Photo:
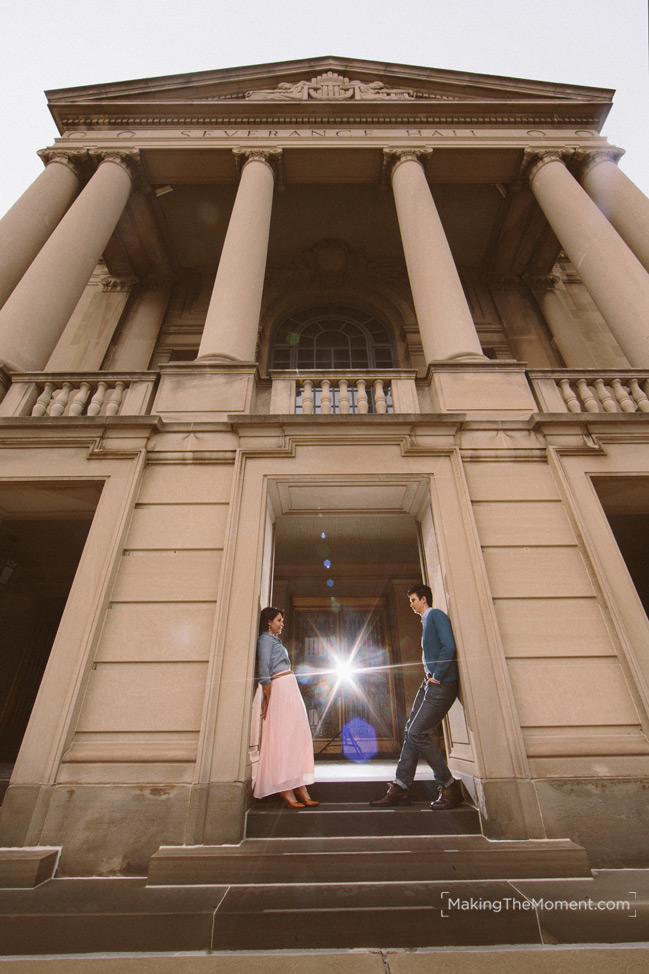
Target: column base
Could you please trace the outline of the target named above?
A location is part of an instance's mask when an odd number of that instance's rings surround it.
[[[472,363],[495,364],[494,361],[483,354],[479,353],[460,353],[450,356],[442,361],[449,364],[462,363]],[[433,364],[440,364],[434,362]]]
[[[247,365],[252,366],[257,364],[248,360],[244,360],[224,354],[208,353],[196,357],[195,362],[202,364],[224,364]]]
[[[255,363],[232,361],[209,361],[205,359],[184,363],[171,363],[160,367],[161,377],[157,393],[151,412],[169,422],[200,421],[224,421],[230,413],[251,413],[254,402],[258,377],[258,368]]]
[[[484,418],[505,412],[509,418],[527,417],[538,409],[526,373],[525,363],[484,360],[454,362],[433,362],[429,366],[426,378],[429,384],[433,412],[464,412],[472,414],[472,418]]]

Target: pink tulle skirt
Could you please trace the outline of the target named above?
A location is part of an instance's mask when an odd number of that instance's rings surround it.
[[[273,680],[266,719],[262,721],[262,736],[254,796],[258,798],[314,783],[314,757],[312,737],[305,706],[294,674],[290,673]]]

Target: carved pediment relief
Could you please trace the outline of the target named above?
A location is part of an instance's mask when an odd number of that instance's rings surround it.
[[[430,98],[431,96],[418,93],[413,90],[388,87],[381,81],[366,82],[349,79],[333,71],[328,71],[309,80],[305,80],[294,83],[281,83],[274,88],[246,91],[245,98],[252,101],[328,101],[332,100],[351,101],[390,100],[404,101],[421,97]],[[446,100],[458,100],[451,96],[437,96]]]

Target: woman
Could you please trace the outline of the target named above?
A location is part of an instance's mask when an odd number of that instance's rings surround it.
[[[284,612],[274,607],[265,607],[260,616],[260,632],[257,644],[258,678],[263,690],[262,706],[263,730],[254,796],[260,798],[279,792],[288,808],[301,808],[320,804],[310,798],[306,786],[314,782],[314,763],[312,738],[305,707],[294,675],[291,671],[289,655],[280,638],[284,623]]]

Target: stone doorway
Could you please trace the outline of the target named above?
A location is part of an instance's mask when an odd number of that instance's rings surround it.
[[[0,484],[0,630],[2,634],[3,665],[0,671],[0,800],[7,785],[21,745],[79,562],[101,491],[101,485],[94,483],[74,484],[58,482]]]

